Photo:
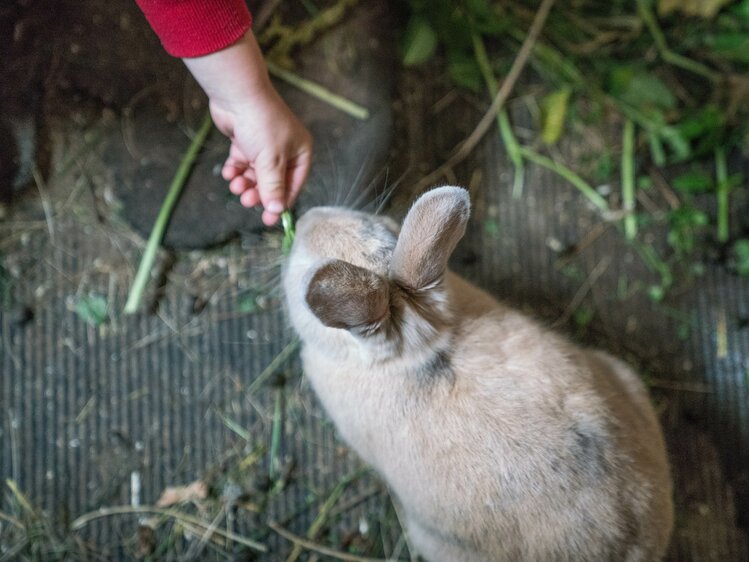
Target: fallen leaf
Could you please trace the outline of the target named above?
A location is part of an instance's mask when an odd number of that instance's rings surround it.
[[[558,141],[563,131],[565,121],[570,97],[572,92],[571,88],[567,86],[546,96],[541,102],[543,121],[541,137],[544,143],[548,145],[553,145]]]
[[[98,326],[102,324],[106,321],[108,314],[108,305],[106,300],[101,296],[94,293],[80,296],[75,303],[75,311],[79,317],[87,323],[93,326]]]

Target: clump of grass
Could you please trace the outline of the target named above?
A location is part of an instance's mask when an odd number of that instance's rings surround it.
[[[532,88],[517,86],[517,97],[541,97],[535,142],[518,144],[508,112],[500,112],[497,117],[499,132],[516,173],[512,189],[515,196],[521,192],[524,161],[543,166],[570,182],[601,211],[604,219],[610,219],[607,199],[591,188],[584,167],[563,160],[562,151],[553,148],[571,132],[600,126],[599,135],[606,137],[612,125],[621,126],[623,143],[620,153],[610,155],[610,162],[616,162],[598,182],[615,183],[617,174],[622,181],[623,236],[634,243],[638,229],[655,225],[663,228],[670,244],[644,262],[671,284],[664,267],[698,273],[700,256],[709,255],[713,241],[727,248],[736,240],[739,229],[731,226],[731,191],[744,184],[742,176],[731,170],[731,155],[749,134],[749,59],[744,48],[749,40],[749,13],[746,2],[716,2],[707,13],[694,5],[674,3],[668,14],[653,0],[617,1],[606,3],[583,3],[574,10],[556,4],[534,45],[529,63],[537,75]],[[539,11],[514,0],[465,2],[405,0],[412,14],[403,41],[404,63],[417,67],[442,54],[448,76],[457,87],[479,94],[483,88],[496,92],[499,77],[508,77],[507,67],[528,36],[526,30]],[[694,189],[682,190],[675,181],[684,168],[703,170],[709,179],[703,191],[713,193],[718,205],[713,206]],[[639,191],[638,170],[662,169],[661,181],[673,194],[662,201]],[[683,221],[692,207],[702,214],[690,214],[696,221],[685,231]],[[583,123],[579,118],[589,107],[599,116]],[[583,155],[581,160],[597,161],[601,154]],[[710,227],[715,229],[716,237],[704,236]],[[589,151],[601,151],[592,142]]]
[[[75,535],[62,532],[43,511],[35,507],[19,488],[15,481],[8,479],[5,484],[9,493],[5,510],[0,511],[0,561],[21,560],[41,560],[52,562],[70,560],[84,560],[89,559],[91,552],[85,542]]]

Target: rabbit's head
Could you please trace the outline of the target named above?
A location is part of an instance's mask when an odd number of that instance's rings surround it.
[[[295,240],[284,274],[284,287],[291,321],[303,341],[338,356],[354,353],[374,361],[385,360],[432,346],[442,337],[451,321],[444,283],[448,259],[464,232],[470,209],[468,193],[459,187],[442,187],[430,191],[420,197],[409,211],[400,230],[391,219],[341,208],[321,207],[311,209],[298,221]]]

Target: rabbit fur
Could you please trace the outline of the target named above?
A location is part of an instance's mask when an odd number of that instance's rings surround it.
[[[283,283],[291,322],[301,338],[304,371],[344,440],[386,480],[407,530],[410,545],[431,562],[544,561],[648,561],[662,559],[669,541],[673,516],[671,481],[663,436],[643,383],[628,366],[605,353],[581,348],[506,305],[446,269],[449,256],[464,233],[470,210],[468,192],[458,187],[441,187],[423,194],[411,208],[400,230],[393,220],[343,208],[320,207],[309,210],[297,223],[296,238],[285,268]]]

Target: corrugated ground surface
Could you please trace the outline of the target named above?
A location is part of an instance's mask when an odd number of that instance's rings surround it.
[[[35,193],[20,202],[3,225],[1,252],[5,269],[16,277],[15,297],[34,311],[27,322],[22,307],[3,312],[0,318],[0,477],[13,479],[33,501],[62,523],[97,508],[130,503],[132,474],[141,476],[143,504],[153,504],[165,487],[205,478],[217,494],[231,497],[241,490],[245,507],[267,496],[267,454],[252,464],[254,448],[270,444],[277,387],[268,383],[253,387],[253,382],[291,340],[278,295],[278,231],[260,239],[252,234],[209,252],[175,253],[157,309],[131,317],[120,315],[141,242],[112,213],[113,171],[100,158],[121,135],[117,120],[104,118],[86,127],[100,142],[50,181],[44,192],[53,210],[53,220],[47,221]],[[454,172],[457,182],[471,186],[475,217],[452,263],[455,269],[491,292],[554,324],[584,343],[599,345],[640,364],[652,382],[667,434],[676,484],[677,526],[669,560],[749,560],[746,528],[749,508],[749,284],[715,263],[696,281],[682,283],[664,305],[655,305],[635,286],[656,279],[612,224],[601,229],[601,218],[570,185],[545,170],[529,165],[523,196],[515,200],[510,193],[510,169],[496,134],[490,134],[466,163]],[[272,550],[260,560],[283,560],[289,545],[266,530],[265,522],[275,520],[303,535],[323,503],[343,477],[359,467],[346,452],[301,377],[294,355],[280,370],[287,372],[281,466],[292,474],[290,486],[268,497],[267,508],[259,516],[245,509],[219,517],[220,523],[267,542]],[[401,216],[412,196],[408,185],[441,162],[451,147],[468,133],[480,114],[458,98],[450,102],[440,76],[428,72],[400,75],[396,102],[397,135],[390,164],[391,178],[408,171],[393,200],[393,213]],[[375,479],[365,473],[348,487],[333,517],[335,536],[320,539],[338,546],[366,520],[372,530],[383,524],[385,541],[397,540],[390,508]],[[105,557],[132,558],[137,550],[135,518],[120,516],[93,521],[83,533]],[[309,187],[310,195],[322,200],[357,174],[362,156],[335,151],[320,156],[321,170]],[[67,162],[87,140],[80,129],[63,121],[55,123],[54,161]],[[89,327],[74,311],[75,303],[91,293],[105,297],[111,308],[106,323]],[[736,193],[734,229],[748,228],[746,189]],[[522,99],[512,105],[515,125],[531,127]],[[593,320],[581,326],[570,318],[578,309],[594,310]],[[558,250],[583,242],[586,247],[564,260]],[[173,546],[205,559],[210,551],[196,554],[194,541]],[[662,245],[662,233],[642,232],[645,242]],[[340,156],[341,175],[333,181],[330,162]],[[222,151],[214,149],[203,158],[218,164]],[[562,151],[574,149],[574,135]]]

